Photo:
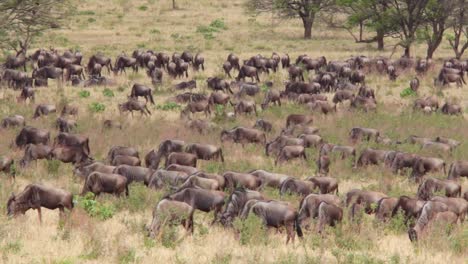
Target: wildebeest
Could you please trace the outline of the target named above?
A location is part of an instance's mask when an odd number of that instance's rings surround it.
[[[185,148],[185,152],[194,154],[196,155],[198,159],[206,160],[210,160],[215,159],[224,162],[224,160],[223,153],[221,148],[213,145],[192,143],[194,144],[187,144]]]
[[[151,113],[147,107],[145,102],[141,102],[133,99],[131,99],[127,101],[127,102],[119,104],[118,105],[119,112],[121,113],[129,111],[133,117],[133,111],[138,111],[142,114],[141,115],[145,114],[146,115],[151,115]]]
[[[47,115],[51,113],[55,113],[56,112],[56,108],[55,105],[49,104],[39,104],[36,108],[33,117],[33,119],[35,119],[39,117]]]
[[[193,232],[193,215],[194,209],[188,204],[184,202],[175,201],[167,199],[162,199],[164,200],[159,201],[153,211],[151,224],[148,229],[150,237],[154,238],[159,235],[160,230],[162,226],[169,224],[174,225],[178,224],[182,224],[187,231]]]
[[[173,201],[177,201],[184,202],[189,205],[194,209],[206,212],[214,211],[214,218],[212,224],[218,220],[218,215],[221,211],[225,201],[224,200],[226,196],[224,192],[209,190],[200,189],[194,188],[187,188],[177,192],[163,197],[163,199],[168,199]]]
[[[77,147],[81,147],[86,154],[89,155],[90,153],[89,142],[89,138],[85,136],[81,135],[68,133],[64,132],[61,132],[55,137],[54,142],[54,147],[57,146]]]
[[[91,192],[97,196],[98,196],[102,193],[107,193],[114,194],[119,196],[125,191],[127,197],[129,194],[127,178],[121,175],[117,174],[112,174],[97,172],[93,172],[87,176],[82,190],[81,195],[85,195],[86,193]]]
[[[19,115],[11,115],[13,116],[8,116],[1,120],[1,127],[3,128],[7,128],[19,126],[25,126],[26,124],[25,119],[23,116]]]
[[[10,175],[14,178],[16,173],[13,169],[14,161],[12,158],[5,156],[0,156],[0,172],[3,172]]]
[[[248,201],[244,207],[243,211],[241,215],[242,219],[246,219],[251,212],[260,217],[265,225],[277,228],[281,228],[283,225],[286,229],[287,234],[286,245],[290,240],[294,243],[295,235],[294,230],[300,238],[304,237],[298,219],[298,214],[296,210],[292,208],[292,206],[285,202],[277,201],[260,201],[252,199]]]
[[[28,144],[42,144],[46,145],[49,143],[50,139],[50,134],[47,130],[35,128],[30,126],[25,126],[20,132],[16,138],[15,141],[16,146],[17,146],[21,148],[27,145]]]
[[[266,142],[266,136],[264,132],[256,129],[241,127],[234,127],[233,129],[229,130],[222,130],[221,133],[221,141],[223,142],[229,140],[233,141],[235,143],[241,143],[243,147],[246,143],[256,143],[265,144]]]
[[[71,211],[74,207],[73,202],[73,196],[70,192],[60,189],[38,184],[28,184],[20,194],[16,195],[12,194],[7,201],[7,214],[10,216],[21,214],[25,214],[26,211],[30,209],[37,209],[40,222],[42,222],[41,206],[42,207],[53,210],[59,208],[61,217],[65,211],[65,208]]]
[[[144,85],[140,84],[134,84],[132,87],[131,93],[130,97],[134,99],[138,99],[138,97],[144,97],[146,101],[146,104],[149,100],[152,104],[155,104],[152,94],[152,89]]]
[[[20,166],[23,167],[27,166],[31,161],[35,161],[39,159],[48,159],[48,160],[52,158],[52,148],[49,146],[41,144],[37,145],[32,144],[28,144],[25,149],[23,158],[20,161]]]
[[[246,189],[239,187],[234,190],[227,200],[226,204],[225,209],[220,218],[221,222],[224,226],[230,226],[236,217],[240,216],[242,213],[245,205],[248,201],[253,199],[258,200],[264,200],[263,196],[260,192]]]

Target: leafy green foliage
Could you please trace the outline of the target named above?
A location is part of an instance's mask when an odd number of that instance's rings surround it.
[[[414,92],[411,88],[407,87],[409,88],[405,88],[400,94],[401,99],[402,98],[415,96],[417,95],[415,91]]]
[[[101,103],[95,102],[94,102],[90,104],[89,109],[90,111],[95,113],[104,112],[105,110],[105,105]]]
[[[108,88],[105,88],[103,91],[103,95],[107,97],[113,97],[115,96],[113,91]]]
[[[88,193],[83,197],[77,197],[77,201],[78,205],[84,209],[90,216],[95,217],[101,220],[104,220],[112,218],[115,213],[115,208],[112,204],[107,205],[99,202],[94,199],[94,195],[92,193]]]
[[[158,105],[157,108],[158,109],[165,111],[170,111],[177,110],[181,109],[181,106],[179,104],[172,102],[167,102],[161,105]]]
[[[220,31],[221,30],[225,30],[228,28],[227,27],[222,19],[214,19],[208,26],[200,25],[198,26],[196,31],[197,33],[201,33],[204,37],[206,39],[214,39],[215,37],[214,33],[216,33]]]
[[[254,214],[250,214],[245,220],[240,220],[238,217],[233,223],[235,231],[239,234],[240,245],[257,245],[262,244],[266,245],[268,243],[268,239],[266,227],[263,224],[261,219]]]
[[[86,98],[90,96],[91,95],[89,91],[85,90],[83,90],[78,93],[78,94],[80,98]]]

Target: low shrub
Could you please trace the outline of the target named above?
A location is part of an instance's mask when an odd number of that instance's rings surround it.
[[[106,97],[113,97],[115,96],[113,91],[108,88],[105,88],[103,91],[103,95]]]
[[[417,95],[415,91],[414,92],[411,88],[407,87],[409,88],[405,88],[400,94],[401,99],[402,98],[415,96]]]
[[[95,102],[94,102],[90,104],[89,109],[90,111],[95,113],[104,112],[105,110],[105,105],[101,103]]]
[[[86,98],[90,96],[90,92],[86,90],[83,90],[78,93],[78,94],[80,98]]]
[[[77,204],[85,210],[90,216],[95,217],[101,220],[104,220],[109,219],[113,217],[115,213],[115,207],[112,205],[107,205],[99,202],[94,199],[94,195],[92,193],[88,193],[83,197],[79,196],[78,198],[77,196]]]
[[[181,109],[181,106],[179,104],[172,102],[167,102],[163,104],[157,106],[157,109],[165,111],[170,111],[177,110]]]

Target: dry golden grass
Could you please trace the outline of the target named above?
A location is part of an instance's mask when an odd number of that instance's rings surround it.
[[[100,220],[89,216],[82,208],[77,206],[64,226],[58,224],[58,211],[43,210],[43,222],[40,226],[36,211],[28,211],[25,216],[11,219],[0,213],[0,263],[7,263],[294,263],[468,263],[467,226],[459,227],[449,236],[442,233],[419,245],[411,244],[405,232],[391,230],[373,222],[373,216],[366,217],[360,229],[346,222],[336,230],[329,230],[323,239],[311,231],[306,231],[304,241],[285,246],[285,235],[270,232],[265,242],[241,245],[234,231],[217,226],[209,226],[212,216],[200,212],[196,214],[195,235],[183,238],[183,228],[177,229],[179,240],[174,248],[166,248],[162,242],[147,239],[144,227],[151,219],[151,212],[162,192],[155,194],[140,187],[132,188],[133,194],[145,198],[128,202],[108,196],[98,198],[100,202],[117,205],[116,214],[109,220]],[[314,40],[301,40],[302,30],[299,21],[272,21],[270,16],[250,17],[244,14],[242,0],[228,1],[202,0],[195,1],[179,0],[179,10],[171,10],[171,1],[86,0],[79,2],[76,15],[70,18],[69,28],[48,33],[37,43],[37,47],[78,48],[85,54],[85,60],[92,54],[100,51],[114,58],[123,51],[129,54],[138,47],[169,52],[188,50],[202,52],[206,59],[207,71],[195,74],[199,87],[197,91],[207,91],[204,78],[222,73],[221,66],[228,53],[233,52],[243,58],[259,53],[269,56],[272,52],[289,53],[292,59],[303,52],[314,56],[325,55],[329,60],[340,59],[359,54],[370,56],[391,54],[390,48],[379,54],[373,46],[353,43],[345,32],[327,29],[320,25],[314,29]],[[109,148],[115,144],[138,147],[141,157],[165,139],[178,138],[188,141],[220,145],[219,130],[237,125],[252,126],[256,117],[242,117],[235,121],[219,120],[214,131],[206,135],[199,135],[185,129],[177,111],[163,111],[150,106],[153,116],[147,117],[118,116],[117,103],[125,101],[133,82],[151,84],[143,72],[114,77],[118,85],[111,87],[116,97],[104,97],[101,87],[87,89],[92,96],[81,99],[78,93],[86,88],[65,87],[63,93],[67,101],[79,106],[78,131],[90,137],[92,154],[98,160],[104,159]],[[352,126],[376,127],[394,139],[403,139],[411,134],[432,137],[440,135],[464,141],[452,157],[445,157],[448,162],[458,159],[468,159],[468,143],[464,142],[468,126],[463,118],[437,115],[427,116],[407,110],[413,99],[401,99],[398,94],[407,86],[414,73],[403,74],[396,83],[390,83],[387,78],[373,75],[368,77],[368,84],[376,89],[379,105],[377,113],[348,112],[346,107],[341,107],[336,115],[317,116],[315,125],[320,128],[322,136],[329,142],[347,144],[347,133]],[[248,145],[245,149],[226,142],[223,147],[226,163],[202,162],[199,169],[221,173],[226,170],[243,171],[259,168],[284,173],[302,178],[313,175],[315,167],[316,150],[309,150],[309,162],[295,161],[275,168],[273,158],[266,158],[262,147]],[[415,194],[417,187],[404,176],[395,176],[377,166],[356,171],[349,164],[335,159],[330,173],[340,181],[340,195],[353,188],[365,188],[382,191],[392,195]],[[70,190],[77,195],[81,191],[82,181],[73,177],[71,165],[61,164],[55,174],[50,172],[44,160],[21,172],[14,184],[5,180],[0,181],[0,210],[6,211],[4,202],[12,191],[19,192],[30,182],[38,182]],[[0,94],[0,115],[21,114],[26,116],[29,125],[53,130],[56,115],[31,120],[35,104],[17,105],[15,99],[17,92],[1,89]],[[306,112],[306,108],[287,103],[283,108],[273,107],[259,115],[274,123],[275,132],[268,135],[270,139],[279,132],[287,115],[291,113]],[[466,108],[468,95],[465,85],[464,89],[449,88],[440,93],[432,88],[432,72],[422,82],[421,95],[438,94],[441,99],[455,97]],[[21,151],[8,149],[18,130],[1,130],[0,154],[13,156],[17,161],[22,155]],[[49,88],[38,88],[36,103],[60,103],[63,99],[53,82]],[[214,34],[214,39],[206,39],[196,28],[222,18],[228,28]],[[171,85],[178,82],[165,78],[164,84],[156,89],[155,96],[157,106],[163,103],[171,96]],[[103,119],[115,119],[124,123],[124,130],[101,131]],[[282,80],[286,79],[286,72],[282,72],[261,78],[275,81],[275,89],[282,89]],[[96,114],[89,111],[89,104],[101,101],[106,107],[105,112]],[[443,43],[435,57],[441,58],[452,56],[447,44]],[[416,55],[424,56],[424,46],[415,46]],[[267,196],[278,199],[278,192],[267,189]],[[284,197],[297,207],[299,197]],[[413,146],[404,145],[400,148],[407,151],[420,151]],[[134,205],[144,203],[143,210],[118,205]],[[461,243],[461,249],[454,246],[456,239]],[[463,180],[463,190],[467,190],[468,182]],[[362,144],[358,148],[363,148],[372,144]]]

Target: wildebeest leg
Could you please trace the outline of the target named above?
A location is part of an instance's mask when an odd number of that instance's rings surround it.
[[[42,224],[42,220],[41,207],[39,207],[37,208],[38,212],[38,215],[40,223]]]

